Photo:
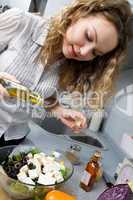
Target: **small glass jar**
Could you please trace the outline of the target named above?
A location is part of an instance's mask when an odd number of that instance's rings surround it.
[[[71,163],[75,165],[79,165],[81,163],[80,158],[79,152],[81,151],[81,146],[80,146],[76,144],[72,145],[71,145],[69,149],[65,152],[66,156],[71,162]]]

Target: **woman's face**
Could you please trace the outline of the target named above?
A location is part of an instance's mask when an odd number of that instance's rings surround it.
[[[64,37],[62,50],[65,57],[69,59],[73,59],[83,61],[88,61],[93,59],[97,56],[101,56],[109,52],[115,48],[117,46],[118,42],[118,34],[114,24],[106,19],[103,15],[99,14],[93,16],[92,15],[86,18],[82,18],[77,21],[69,26]]]

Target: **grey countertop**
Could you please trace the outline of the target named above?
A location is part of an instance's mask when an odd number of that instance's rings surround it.
[[[92,146],[86,145],[82,143],[80,144],[81,150],[79,154],[81,160],[81,164],[77,166],[74,167],[74,171],[73,175],[70,180],[61,187],[60,190],[64,191],[77,196],[77,200],[96,200],[99,195],[107,188],[103,179],[96,183],[93,188],[91,192],[86,192],[82,190],[79,186],[80,181],[82,174],[87,162],[91,156],[97,148]],[[64,151],[64,152],[69,149],[71,145],[77,144],[77,142],[67,139],[67,137],[63,137],[61,136],[55,135],[46,131],[39,126],[33,122],[30,122],[29,126],[30,124],[31,131],[26,140],[25,139],[25,143],[29,144],[34,145],[39,148],[45,152],[46,148],[51,146],[51,151],[54,150]],[[103,157],[103,163],[104,169],[110,176],[112,172],[114,174],[114,170],[118,163],[118,159],[115,152],[108,148],[109,149],[105,149],[101,150]],[[100,138],[105,144],[105,138],[101,138],[104,136],[101,136]]]

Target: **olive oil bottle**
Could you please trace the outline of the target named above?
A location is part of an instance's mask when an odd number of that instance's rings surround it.
[[[10,97],[15,98],[17,100],[21,100],[27,103],[30,103],[32,105],[36,105],[44,108],[47,109],[53,108],[58,102],[57,103],[57,98],[55,96],[55,94],[54,94],[51,96],[47,98],[44,98],[38,94],[32,91],[26,87],[20,84],[10,80],[6,78],[0,78],[0,83],[7,91]]]

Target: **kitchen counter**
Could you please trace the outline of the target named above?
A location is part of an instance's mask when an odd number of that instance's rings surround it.
[[[53,150],[65,152],[66,150],[70,149],[70,146],[75,144],[80,146],[81,150],[79,153],[81,164],[76,166],[74,166],[74,171],[73,176],[59,189],[70,194],[75,195],[76,195],[77,199],[78,200],[96,200],[101,193],[107,188],[103,179],[96,183],[93,188],[91,192],[86,192],[79,187],[80,180],[85,167],[90,157],[95,151],[96,150],[100,150],[102,154],[102,161],[105,173],[113,174],[116,166],[118,164],[119,160],[115,151],[111,148],[109,144],[106,143],[106,140],[102,134],[98,136],[102,142],[106,145],[104,146],[109,148],[101,149],[98,148],[93,146],[85,145],[82,143],[77,143],[76,141],[68,139],[64,136],[61,136],[50,133],[46,131],[39,126],[33,122],[29,123],[31,130],[25,141],[22,143],[29,145],[34,145],[44,152],[46,148],[51,146],[51,151]],[[0,192],[0,199],[3,200],[11,200],[1,189]]]
[[[70,180],[65,183],[60,189],[61,190],[70,194],[75,195],[76,195],[77,199],[78,200],[86,200],[91,199],[96,200],[99,195],[106,189],[106,186],[104,180],[102,179],[96,184],[95,184],[93,189],[92,191],[87,193],[79,187],[80,180],[84,169],[87,162],[90,157],[97,148],[93,147],[88,148],[88,147],[81,144],[81,146],[80,144],[81,150],[80,154],[81,164],[79,165],[74,167],[74,171],[73,175],[70,179]],[[31,144],[33,144],[38,147],[45,152],[45,149],[50,146],[51,146],[51,150],[64,151],[68,150],[69,149],[71,145],[76,144],[76,143],[77,142],[68,140],[64,137],[59,136],[52,134],[49,133],[37,125],[32,122],[30,125],[31,131],[26,140],[25,143],[33,145]]]

